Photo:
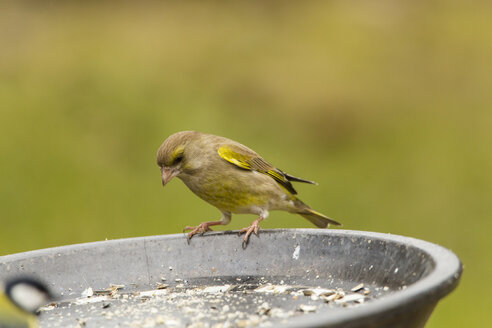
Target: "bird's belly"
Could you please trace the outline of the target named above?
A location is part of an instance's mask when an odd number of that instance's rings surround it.
[[[245,176],[224,177],[220,179],[209,180],[207,179],[199,181],[192,179],[183,179],[183,181],[196,195],[221,210],[233,213],[248,214],[259,214],[265,211],[271,210],[282,209],[286,210],[289,205],[291,196],[269,177],[264,175],[250,172],[245,172]]]
[[[233,213],[247,213],[258,214],[261,210],[258,209],[268,209],[268,195],[234,188],[219,188],[215,189],[211,189],[199,192],[195,192],[198,196],[221,210]]]

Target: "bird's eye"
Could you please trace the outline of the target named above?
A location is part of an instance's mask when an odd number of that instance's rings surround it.
[[[182,153],[181,155],[178,155],[175,159],[173,163],[173,164],[177,164],[181,162],[183,158],[183,157]]]

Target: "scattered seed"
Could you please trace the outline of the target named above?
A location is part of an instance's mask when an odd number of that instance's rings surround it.
[[[319,296],[327,296],[331,295],[335,293],[335,290],[322,288],[314,288],[312,289],[306,289],[302,290],[302,293],[306,296],[310,296],[314,295]]]
[[[81,296],[86,298],[91,297],[94,295],[93,289],[90,287],[88,287],[88,288],[84,290],[81,294]]]
[[[261,326],[288,322],[291,318],[307,313],[319,312],[334,307],[343,307],[356,306],[371,300],[380,295],[384,287],[375,287],[376,295],[368,296],[371,291],[363,284],[359,284],[347,291],[335,289],[297,285],[292,281],[282,280],[272,281],[264,277],[258,278],[261,285],[251,283],[250,280],[232,278],[232,284],[223,284],[231,278],[221,279],[216,277],[217,285],[193,286],[191,280],[172,288],[161,282],[156,282],[156,289],[138,292],[118,292],[124,285],[114,285],[102,291],[94,291],[91,297],[82,297],[70,302],[62,302],[48,309],[42,308],[42,312],[48,311],[42,318],[42,323],[54,323],[50,320],[56,313],[62,322],[56,326],[73,325],[75,314],[86,313],[93,315],[89,319],[89,326],[105,326],[104,320],[114,320],[123,326],[134,327],[156,327],[161,325],[167,327],[204,327],[217,328]],[[274,304],[291,304],[285,307],[273,307]],[[175,278],[176,283],[184,281],[180,278]],[[72,310],[67,313],[66,309],[72,306]],[[322,304],[329,302],[329,306]],[[71,317],[72,323],[68,324]],[[308,301],[303,297],[309,297]]]
[[[265,302],[260,305],[261,306],[257,309],[256,313],[260,315],[268,315],[271,310],[271,309],[270,305],[266,302]]]
[[[265,293],[269,294],[271,293],[276,294],[280,294],[286,292],[289,287],[284,285],[264,285],[255,289],[254,291],[260,293]]]
[[[162,283],[157,283],[157,289],[165,289],[170,285]]]
[[[82,318],[78,318],[76,319],[78,323],[79,328],[80,327],[85,327],[86,325],[87,319]]]
[[[362,283],[356,286],[351,289],[352,292],[357,292],[364,288],[364,284]]]
[[[362,303],[364,300],[365,298],[366,297],[360,294],[355,293],[353,294],[346,295],[342,298],[338,299],[335,300],[335,303],[344,303],[355,302]]]
[[[303,312],[315,312],[317,310],[317,306],[311,305],[306,305],[302,304],[300,305],[299,306],[299,310]]]
[[[344,297],[345,297],[345,292],[340,290],[339,290],[334,293],[328,296],[324,296],[323,299],[327,302],[335,301]]]

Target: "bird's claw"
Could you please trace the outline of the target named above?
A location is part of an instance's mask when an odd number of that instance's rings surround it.
[[[202,235],[206,232],[211,231],[213,231],[205,222],[195,227],[190,226],[186,226],[183,230],[183,232],[185,232],[189,230],[192,230],[188,233],[187,237],[187,241],[189,245],[191,239],[194,235],[198,233],[198,234]]]
[[[244,228],[239,231],[239,235],[245,233],[245,235],[243,239],[242,248],[244,249],[246,248],[249,241],[249,236],[250,238],[251,233],[253,233],[257,236],[259,236],[259,232],[260,228],[259,224],[259,220],[254,220],[249,227]]]

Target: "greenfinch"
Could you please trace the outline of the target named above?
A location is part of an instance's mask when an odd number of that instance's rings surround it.
[[[184,231],[188,231],[188,242],[194,234],[211,231],[210,227],[217,225],[227,225],[231,220],[231,213],[244,214],[255,214],[259,216],[250,226],[241,230],[240,234],[245,233],[243,241],[243,248],[247,245],[251,233],[257,234],[260,228],[259,223],[269,215],[269,211],[280,210],[301,215],[318,227],[325,228],[330,224],[340,225],[340,223],[312,209],[296,197],[297,192],[292,186],[291,181],[315,184],[314,182],[295,177],[284,172],[270,164],[254,151],[238,142],[219,136],[192,131],[182,131],[169,136],[161,145],[157,153],[157,163],[160,168],[163,186],[167,184],[173,177],[177,177],[183,181],[187,187],[199,197],[221,210],[222,216],[220,220],[204,222],[195,227],[186,226]]]
[[[36,315],[39,308],[50,301],[52,297],[46,286],[40,282],[31,278],[22,277],[9,280],[5,283],[5,286],[0,294],[0,327],[22,327],[33,328],[38,326]]]

